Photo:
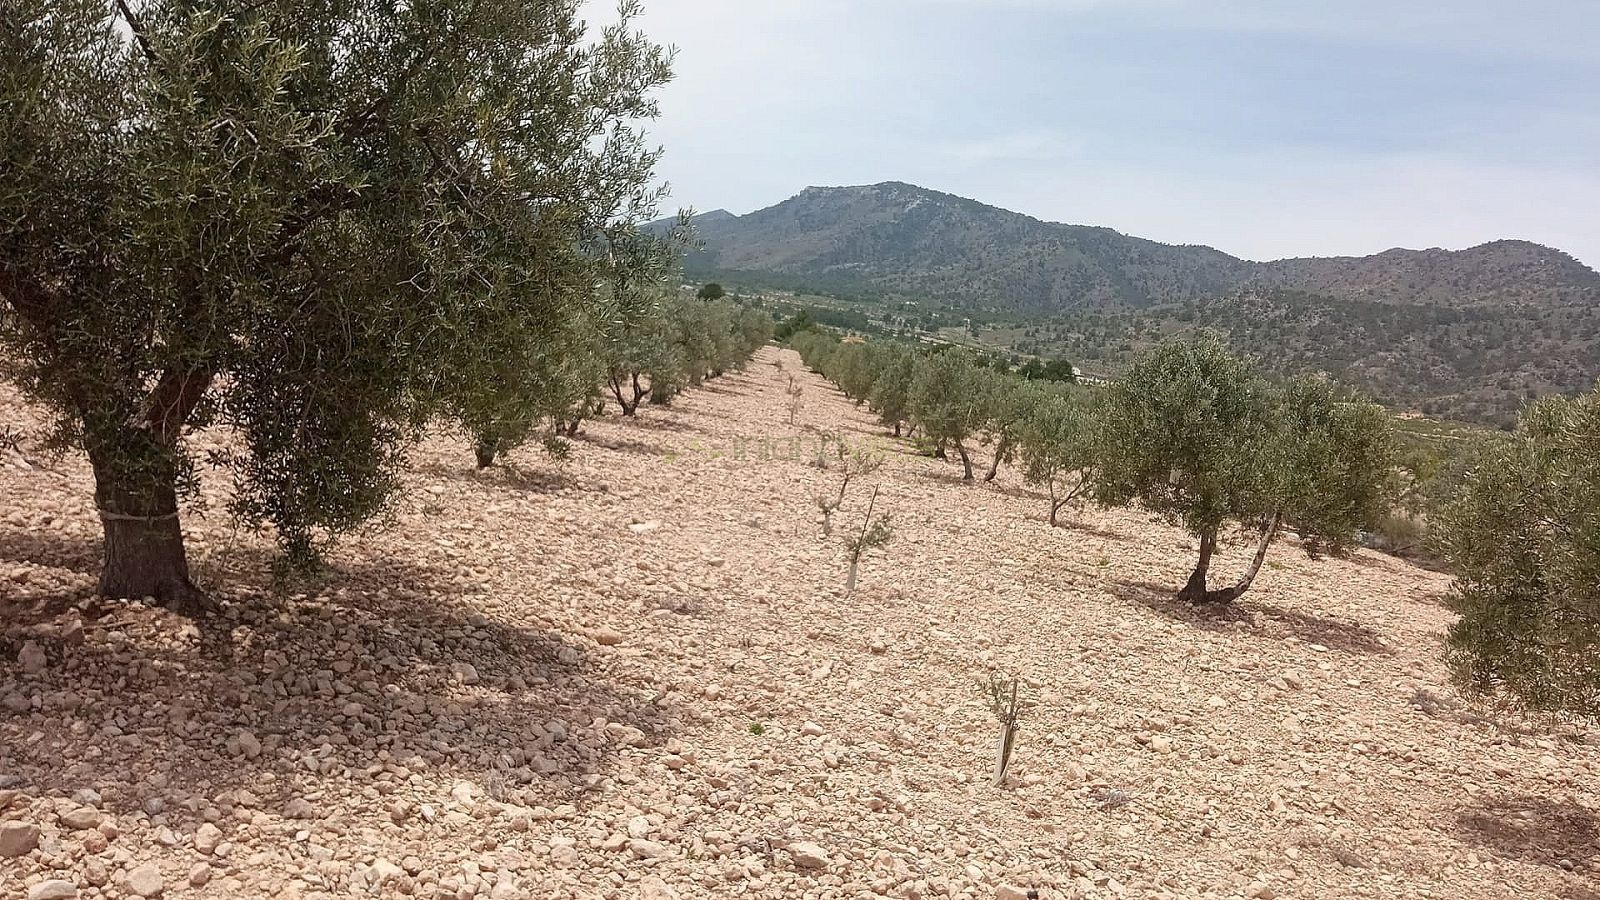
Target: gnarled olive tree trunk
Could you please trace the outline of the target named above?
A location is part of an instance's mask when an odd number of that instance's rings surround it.
[[[477,468],[482,469],[491,467],[494,463],[499,451],[499,439],[491,437],[482,436],[476,441],[474,450]]]
[[[1012,440],[1009,433],[1003,433],[997,441],[994,455],[989,468],[984,478],[985,482],[992,482],[996,477],[1002,461],[1010,451]]]
[[[1184,589],[1178,594],[1179,598],[1195,604],[1229,604],[1247,591],[1260,571],[1269,547],[1281,524],[1281,513],[1276,512],[1262,524],[1260,541],[1251,563],[1238,581],[1229,587],[1209,591],[1206,586],[1207,571],[1216,546],[1216,533],[1214,529],[1201,537],[1200,556],[1197,565]]]
[[[608,385],[617,401],[622,413],[625,417],[635,416],[638,405],[647,393],[647,389],[641,385],[639,373],[630,374],[618,372],[608,376]],[[631,397],[629,391],[631,385]]]
[[[124,427],[116,444],[98,443],[87,448],[95,478],[95,501],[103,526],[105,554],[97,593],[114,598],[152,598],[157,604],[194,618],[214,610],[214,605],[191,580],[178,508],[176,461],[171,452],[143,430]]]
[[[954,444],[963,466],[964,470],[963,480],[969,482],[974,481],[974,473],[972,461],[969,454],[964,445],[961,441],[955,441]]]

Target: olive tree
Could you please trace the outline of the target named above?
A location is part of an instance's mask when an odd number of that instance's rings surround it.
[[[653,374],[662,390],[676,377],[676,373],[681,366],[666,319],[656,310],[647,314],[613,321],[605,337],[605,385],[624,416],[635,416],[640,402],[649,395]]]
[[[496,391],[472,390],[465,374],[458,372],[445,386],[446,408],[450,417],[459,423],[472,442],[478,468],[487,468],[502,454],[524,443],[538,426],[547,424],[552,432],[573,435],[596,395],[604,371],[588,317],[575,308],[567,321],[557,324],[551,341],[531,341],[527,334],[504,330],[486,333],[481,355],[469,363],[474,377],[495,378]]]
[[[1031,407],[1041,399],[1042,394],[1018,377],[991,369],[980,371],[980,389],[983,399],[984,419],[982,425],[986,442],[993,447],[991,462],[983,481],[990,482],[996,478],[1000,466],[1012,462],[1016,453],[1018,430],[1030,414]]]
[[[803,363],[812,371],[822,374],[827,367],[830,357],[841,346],[838,338],[830,333],[814,327],[809,327],[793,333],[789,340],[790,344],[799,354]]]
[[[833,365],[827,376],[836,383],[842,392],[858,406],[864,404],[869,397],[878,371],[876,345],[858,341],[843,342],[832,358]]]
[[[898,343],[880,346],[875,363],[878,368],[869,396],[869,404],[884,425],[891,428],[895,437],[900,437],[903,429],[911,419],[910,394],[917,357],[916,352],[911,348]]]
[[[1458,682],[1470,692],[1539,712],[1593,716],[1600,712],[1600,394],[1600,389],[1577,398],[1545,398],[1524,411],[1513,435],[1487,440],[1463,459],[1453,490],[1434,516],[1435,540],[1457,575],[1446,603],[1461,617],[1449,629],[1446,655]]]
[[[343,0],[116,0],[11,0],[0,18],[0,331],[15,380],[55,413],[59,442],[88,454],[104,536],[103,595],[150,598],[189,614],[211,606],[190,578],[179,516],[180,500],[195,493],[199,460],[186,435],[211,424],[231,427],[235,449],[210,460],[233,474],[233,511],[248,523],[273,524],[292,560],[309,561],[329,535],[352,527],[380,509],[396,487],[405,449],[425,422],[444,411],[441,386],[504,320],[521,321],[554,340],[563,307],[588,298],[536,286],[554,270],[563,286],[597,231],[641,197],[628,189],[651,160],[634,122],[655,114],[652,93],[669,78],[669,54],[630,28],[635,4],[590,45],[573,3],[556,0],[433,0],[427,3],[352,4]],[[496,380],[484,377],[473,390],[497,391]]]
[[[1049,525],[1058,526],[1060,509],[1087,494],[1099,461],[1098,433],[1093,394],[1084,390],[1066,391],[1030,382],[1024,389],[1037,394],[1017,426],[1017,443],[1024,479],[1030,484],[1045,486],[1050,500]]]
[[[916,362],[909,400],[913,416],[933,444],[953,446],[962,461],[965,481],[974,481],[973,465],[966,443],[981,427],[986,418],[983,376],[974,357],[964,350],[954,349],[927,355]]]
[[[1382,511],[1392,468],[1389,423],[1380,406],[1343,397],[1335,384],[1323,379],[1301,378],[1277,388],[1264,382],[1250,362],[1232,355],[1215,340],[1206,338],[1193,343],[1170,343],[1144,356],[1106,393],[1101,418],[1103,442],[1092,492],[1103,506],[1135,501],[1185,527],[1199,540],[1199,559],[1180,597],[1191,602],[1229,603],[1251,586],[1275,537],[1287,522],[1299,531],[1309,552],[1341,552],[1363,526]],[[1222,527],[1235,521],[1256,532],[1257,550],[1242,578],[1226,588],[1208,589],[1207,576]]]

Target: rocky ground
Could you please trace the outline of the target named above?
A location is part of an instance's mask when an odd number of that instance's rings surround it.
[[[232,529],[216,492],[186,522],[198,574],[227,605],[222,619],[199,623],[93,596],[98,537],[86,464],[23,445],[0,460],[0,897],[132,897],[849,898],[1296,897],[1597,898],[1596,741],[1578,731],[1486,721],[1452,698],[1439,658],[1444,578],[1374,553],[1314,562],[1286,542],[1233,616],[1202,617],[1169,601],[1194,552],[1186,535],[1135,512],[1087,512],[1052,530],[1045,500],[1007,472],[994,485],[961,485],[956,465],[914,455],[783,351],[766,349],[749,369],[693,390],[673,407],[595,421],[564,464],[528,448],[502,468],[476,474],[464,442],[440,438],[417,451],[409,488],[384,524],[345,543],[317,583],[274,583],[269,540]],[[810,464],[821,430],[884,449],[887,465],[849,487],[832,537],[823,538],[814,497],[837,490],[840,471]],[[979,684],[995,671],[1021,675],[1022,726],[1007,784],[989,784],[996,725]],[[891,544],[865,559],[857,591],[846,597],[840,531],[858,527],[874,485],[897,530]],[[39,413],[0,393],[0,426],[36,425]],[[797,426],[789,425],[789,377],[803,388]],[[1242,566],[1242,546],[1219,564]]]

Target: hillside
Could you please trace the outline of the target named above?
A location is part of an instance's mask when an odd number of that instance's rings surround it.
[[[1205,329],[1223,334],[1233,347],[1260,357],[1268,367],[1283,373],[1325,372],[1364,389],[1392,407],[1496,426],[1510,424],[1525,402],[1534,397],[1591,388],[1600,369],[1600,310],[1592,306],[1557,307],[1477,305],[1407,304],[1365,299],[1338,299],[1303,291],[1255,290],[1179,304],[1120,312],[1086,312],[1031,324],[1000,324],[978,331],[986,343],[1028,354],[1072,359],[1095,371],[1115,371],[1160,340]]]
[[[1188,536],[1134,511],[1078,513],[1071,528],[1048,528],[1045,499],[1005,469],[995,485],[960,485],[952,464],[914,455],[784,351],[766,349],[750,368],[686,393],[673,407],[592,421],[564,464],[520,450],[507,468],[475,472],[465,443],[438,436],[419,447],[387,525],[341,547],[322,580],[287,586],[273,582],[268,536],[232,530],[225,516],[192,516],[185,523],[202,578],[222,585],[223,617],[200,627],[156,609],[94,597],[98,534],[87,462],[24,445],[0,457],[0,768],[0,836],[29,850],[0,861],[0,898],[64,881],[80,899],[375,896],[675,900],[897,897],[961,900],[1168,898],[1593,898],[1600,746],[1566,728],[1484,721],[1453,699],[1439,651],[1446,578],[1372,552],[1314,561],[1285,541],[1233,616],[1207,618],[1168,599],[1194,560]],[[897,533],[865,562],[857,592],[846,599],[839,539],[821,536],[813,497],[838,488],[838,472],[813,468],[808,447],[823,430],[884,444],[885,467],[849,492],[840,514],[858,518],[874,485]],[[1007,785],[988,784],[996,725],[977,684],[990,672],[1020,673],[1025,712]],[[0,385],[0,421],[31,428],[44,416]],[[790,377],[803,391],[798,427],[787,424]],[[1237,541],[1217,565],[1243,566],[1248,541]],[[207,480],[206,500],[220,505],[227,485]],[[27,641],[43,654],[17,666]]]
[[[1561,251],[1524,241],[1498,241],[1465,250],[1392,250],[1372,256],[1292,259],[1256,264],[1205,246],[1174,246],[1125,235],[1108,228],[1050,223],[959,197],[898,182],[852,187],[811,187],[779,204],[738,217],[721,210],[696,218],[705,249],[688,260],[690,274],[735,273],[804,283],[815,289],[895,296],[968,308],[1010,310],[1041,316],[1068,310],[1138,308],[1220,295],[1252,287],[1289,288],[1343,298],[1453,306],[1527,304],[1545,307],[1600,303],[1600,275]]]
[[[1209,247],[1167,245],[1096,227],[1052,223],[917,186],[891,182],[861,187],[810,188],[777,205],[737,217],[722,210],[696,219],[705,248],[685,261],[688,275],[747,285],[816,291],[843,297],[907,300],[988,326],[989,342],[1025,353],[1063,356],[1114,368],[1151,339],[1200,327],[1222,331],[1234,344],[1283,371],[1328,371],[1350,379],[1392,405],[1503,425],[1529,397],[1585,389],[1600,375],[1600,275],[1565,253],[1527,241],[1502,240],[1463,250],[1391,250],[1371,256],[1245,261]],[[907,314],[894,327],[915,327],[920,316]]]
[[[1245,262],[1207,247],[1176,247],[1122,235],[1110,229],[1049,223],[966,199],[896,182],[863,187],[809,188],[790,200],[743,216],[707,216],[696,219],[706,250],[688,259],[689,273],[731,273],[789,281],[835,292],[884,294],[970,307],[1021,310],[1036,314],[1079,308],[1132,307],[1204,296],[1228,289],[1248,274]]]

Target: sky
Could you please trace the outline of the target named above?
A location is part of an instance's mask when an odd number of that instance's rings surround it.
[[[907,181],[1053,221],[1098,225],[1169,243],[1202,243],[1251,259],[1374,253],[1396,246],[1461,248],[1508,236],[1550,244],[1600,268],[1600,0],[914,0],[645,0],[638,27],[677,50],[674,81],[660,93],[661,116],[648,130],[666,150],[659,172],[673,189],[669,206],[744,213],[780,202],[808,186]],[[584,8],[592,26],[615,19],[608,1]]]

